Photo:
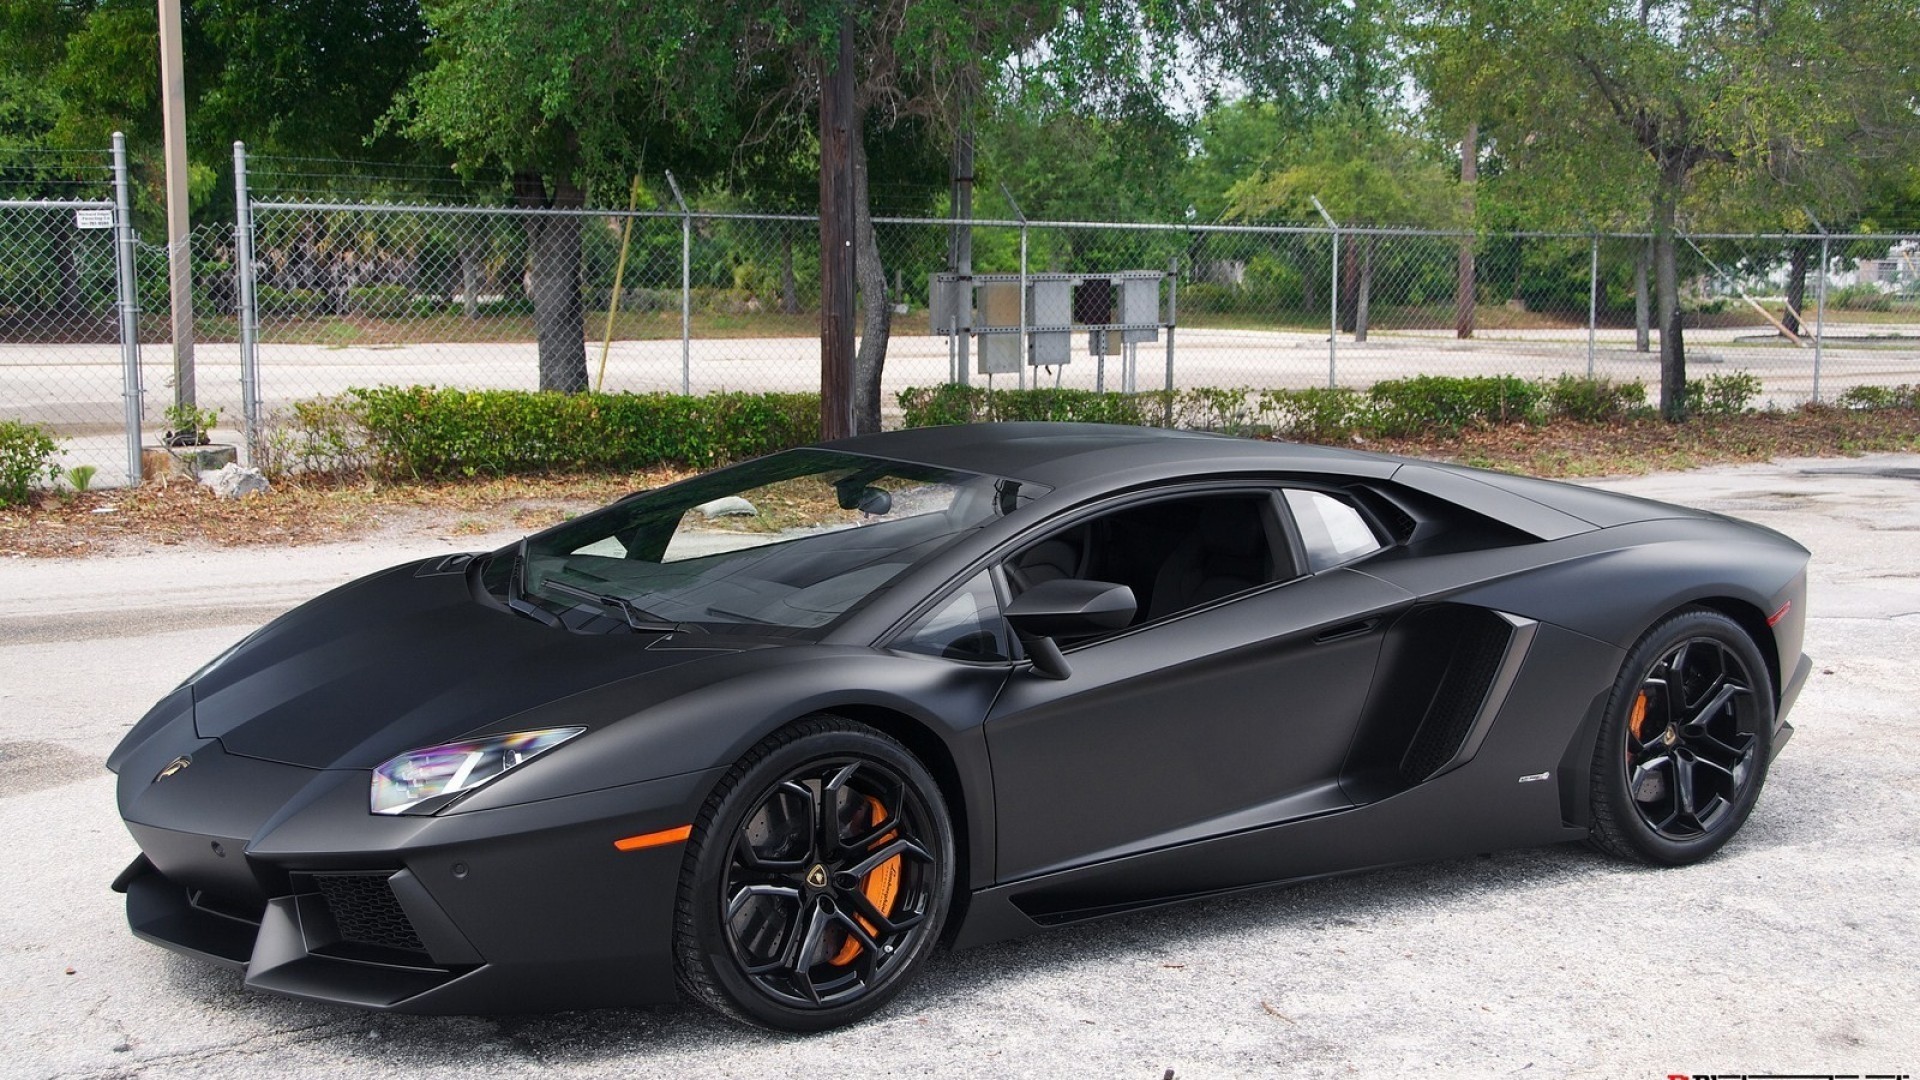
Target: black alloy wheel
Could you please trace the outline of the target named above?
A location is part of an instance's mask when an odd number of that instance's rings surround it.
[[[754,749],[721,781],[696,826],[683,872],[676,948],[680,981],[690,995],[735,1018],[784,1031],[812,1031],[845,1024],[880,1007],[899,991],[939,937],[953,885],[954,842],[946,809],[934,780],[904,747],[873,729],[824,715],[791,725]]]
[[[1613,691],[1596,754],[1593,779],[1593,841],[1604,851],[1636,860],[1671,865],[1694,862],[1714,852],[1738,830],[1753,807],[1767,771],[1775,709],[1768,669],[1756,646],[1739,625],[1718,612],[1690,608],[1656,625],[1632,650]]]

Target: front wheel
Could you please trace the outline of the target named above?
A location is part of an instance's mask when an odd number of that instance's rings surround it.
[[[899,992],[939,938],[953,888],[955,846],[946,805],[928,771],[900,744],[871,728],[838,717],[816,716],[782,729],[754,748],[722,779],[700,815],[686,853],[678,906],[675,966],[683,991],[732,1018],[773,1029],[805,1033],[847,1024],[878,1009]]]
[[[1632,860],[1664,865],[1686,865],[1711,855],[1737,832],[1752,810],[1767,773],[1776,708],[1764,659],[1744,629],[1723,614],[1705,609],[1687,609],[1664,620],[1646,633],[1630,652],[1612,693],[1598,740],[1592,775],[1592,842],[1603,851]]]

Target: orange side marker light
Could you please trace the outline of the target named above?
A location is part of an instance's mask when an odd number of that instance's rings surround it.
[[[1778,610],[1768,617],[1766,621],[1768,626],[1772,627],[1782,620],[1791,610],[1793,605],[1790,600],[1781,606]]]
[[[616,840],[613,845],[621,852],[627,852],[668,845],[685,841],[690,837],[693,825],[689,824],[645,834],[638,835]]]

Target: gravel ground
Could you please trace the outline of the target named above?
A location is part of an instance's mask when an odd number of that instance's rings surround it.
[[[501,1019],[383,1017],[241,991],[237,978],[132,939],[108,882],[134,854],[99,763],[128,724],[188,671],[275,612],[353,575],[455,543],[407,536],[278,552],[172,550],[139,558],[0,561],[0,836],[12,837],[0,890],[0,1076],[338,1076],[346,1074],[737,1077],[861,1075],[1165,1077],[1385,1074],[1664,1077],[1671,1073],[1913,1073],[1920,1063],[1920,921],[1911,907],[1920,881],[1920,744],[1912,704],[1920,685],[1920,455],[1891,455],[1658,475],[1600,485],[1732,513],[1782,529],[1815,550],[1808,645],[1816,670],[1792,717],[1797,728],[1743,834],[1705,865],[1665,872],[1626,867],[1574,846],[1435,863],[1139,914],[961,954],[941,954],[890,1011],[854,1029],[803,1039],[752,1034],[686,1007]]]

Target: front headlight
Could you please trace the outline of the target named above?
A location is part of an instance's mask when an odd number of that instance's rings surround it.
[[[584,727],[567,727],[520,732],[418,749],[397,756],[374,770],[371,785],[371,812],[378,814],[427,813],[439,809],[459,794],[481,786],[546,751],[586,731]]]

